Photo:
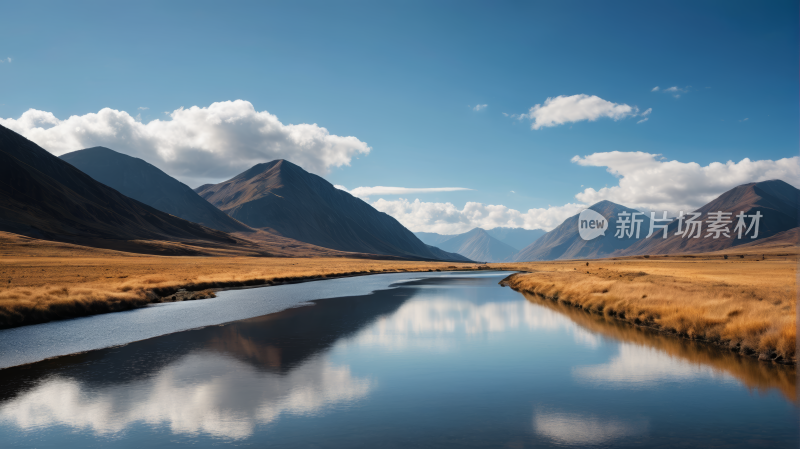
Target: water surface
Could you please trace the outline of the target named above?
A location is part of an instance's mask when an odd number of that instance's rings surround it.
[[[83,335],[59,344],[62,352],[72,347],[108,346],[107,341],[131,341],[142,335],[148,339],[0,370],[0,439],[5,447],[209,447],[229,444],[250,447],[647,447],[799,447],[795,370],[743,358],[715,348],[660,336],[530,297],[496,285],[506,273],[384,275],[220,293],[217,299],[151,308],[119,314],[49,324],[40,328],[38,344],[30,345],[21,329],[0,332],[0,360],[6,365],[51,353],[44,349],[27,358],[28,350],[11,351],[10,340],[35,353],[40,343],[103,328],[102,338]],[[224,324],[230,317],[255,316]],[[188,326],[207,325],[201,329],[179,330]],[[186,315],[184,324],[168,325]]]

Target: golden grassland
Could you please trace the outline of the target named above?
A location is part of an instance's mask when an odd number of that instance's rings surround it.
[[[93,314],[125,310],[167,300],[182,299],[198,299],[214,295],[209,289],[278,284],[306,280],[385,272],[475,269],[475,264],[467,264],[334,258],[208,257],[142,255],[41,240],[0,232],[0,328],[4,328]],[[179,288],[200,293],[181,296]]]
[[[491,269],[529,272],[512,277],[507,284],[515,289],[619,320],[668,332],[690,339],[707,341],[730,348],[735,352],[785,363],[796,363],[797,246],[782,246],[696,255],[636,257],[582,261],[565,261],[489,264]],[[214,289],[277,284],[352,275],[397,271],[468,270],[479,268],[476,264],[333,258],[206,257],[143,255],[40,240],[0,232],[0,328],[129,309],[156,302],[212,297]]]
[[[796,363],[797,283],[797,248],[759,248],[758,253],[716,254],[623,258],[585,261],[541,262],[514,264],[492,264],[493,267],[529,271],[509,277],[505,284],[516,290],[634,324],[672,333],[685,338],[710,342],[727,348],[735,352],[781,363]]]

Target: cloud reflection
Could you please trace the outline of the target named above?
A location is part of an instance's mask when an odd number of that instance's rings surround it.
[[[600,337],[585,330],[560,313],[525,302],[497,302],[478,304],[466,300],[426,299],[421,298],[406,302],[394,313],[380,318],[370,326],[357,334],[351,342],[358,345],[371,346],[380,346],[396,349],[406,348],[411,342],[422,343],[429,347],[446,347],[446,342],[419,338],[427,336],[434,337],[450,334],[481,335],[506,332],[520,329],[533,330],[562,330],[570,334],[576,343],[592,348],[598,348],[602,342]]]
[[[561,444],[581,446],[604,444],[617,439],[644,434],[648,431],[649,425],[647,420],[627,421],[588,414],[572,413],[556,413],[536,412],[533,419],[533,426],[536,433]]]
[[[250,436],[257,424],[268,424],[283,414],[314,414],[331,405],[344,403],[365,397],[375,385],[373,380],[354,377],[347,366],[334,366],[323,357],[312,358],[286,374],[270,373],[258,370],[233,358],[215,353],[201,352],[188,355],[151,377],[121,385],[107,385],[94,389],[72,378],[53,378],[0,406],[0,421],[12,423],[23,430],[62,425],[106,435],[122,431],[137,421],[153,425],[168,425],[173,433],[193,435],[203,433],[226,438],[238,439]]]
[[[684,382],[704,378],[714,378],[734,382],[734,378],[706,365],[697,363],[691,363],[679,358],[671,356],[657,349],[630,343],[619,343],[619,353],[606,363],[595,365],[574,367],[572,373],[575,378],[598,386],[616,388],[644,388],[651,387],[671,381],[680,381]]]

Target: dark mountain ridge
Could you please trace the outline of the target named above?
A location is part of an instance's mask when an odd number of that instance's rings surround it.
[[[392,217],[376,210],[365,202],[337,188],[319,176],[307,172],[293,163],[283,160],[277,160],[267,163],[259,164],[229,180],[215,185],[205,185],[195,189],[197,193],[218,208],[237,220],[249,226],[315,245],[336,250],[388,255],[425,260],[448,260],[467,261],[463,256],[448,253],[425,244]]]
[[[0,230],[33,237],[97,246],[112,247],[115,242],[127,241],[127,247],[144,252],[159,252],[150,246],[140,245],[136,241],[159,241],[182,242],[200,246],[222,248],[237,247],[249,244],[220,231],[215,230],[169,215],[128,197],[97,181],[68,163],[59,159],[29,140],[0,125]]]
[[[61,155],[59,158],[69,163],[98,181],[122,193],[127,196],[159,210],[191,222],[198,223],[210,228],[226,232],[243,232],[252,231],[249,227],[237,221],[218,209],[201,197],[192,189],[142,159],[136,158],[102,147],[94,147]]]

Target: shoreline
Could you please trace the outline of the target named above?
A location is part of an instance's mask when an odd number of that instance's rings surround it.
[[[32,307],[25,311],[19,311],[24,316],[12,323],[0,323],[0,330],[89,316],[133,310],[153,304],[199,300],[216,297],[216,292],[239,289],[256,288],[303,283],[325,280],[364,276],[376,274],[446,272],[497,271],[506,271],[493,268],[488,268],[484,265],[472,268],[467,266],[453,266],[433,268],[424,267],[418,268],[393,268],[362,270],[326,274],[287,276],[280,276],[272,278],[256,278],[237,280],[193,282],[173,284],[168,286],[137,290],[132,296],[117,298],[113,297],[105,298],[67,310],[43,311],[36,309],[41,301],[37,301]]]
[[[526,274],[530,275],[535,273],[525,273],[519,272],[508,276],[499,282],[501,286],[508,287],[518,292],[535,296],[544,300],[562,304],[582,311],[588,316],[605,316],[635,328],[646,329],[656,332],[661,335],[671,337],[677,337],[684,340],[706,344],[728,350],[732,353],[743,357],[754,358],[761,362],[787,366],[797,366],[797,357],[782,357],[776,354],[776,348],[771,348],[769,352],[759,351],[743,345],[741,341],[737,342],[733,339],[715,339],[689,335],[656,323],[653,319],[640,321],[639,316],[632,318],[623,311],[619,312],[602,307],[596,308],[596,304],[584,303],[565,297],[558,291],[553,294],[545,294],[533,288],[521,286],[518,278]]]

